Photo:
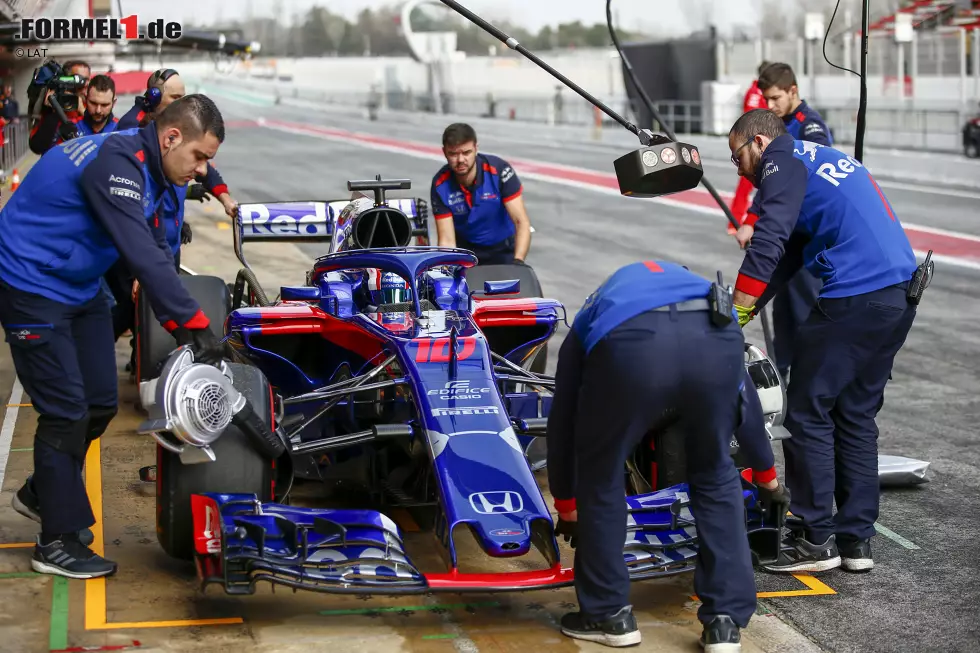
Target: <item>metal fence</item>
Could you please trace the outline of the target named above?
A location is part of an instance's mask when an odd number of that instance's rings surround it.
[[[3,144],[0,148],[0,183],[4,183],[29,149],[29,130],[26,118],[21,118],[16,122],[6,125],[3,129]]]
[[[980,29],[943,28],[935,30],[915,30],[911,42],[897,43],[891,35],[872,34],[868,38],[868,76],[895,76],[901,67],[904,75],[956,76],[963,73],[971,77],[977,73],[978,49],[980,45]],[[845,75],[849,73],[832,66],[823,58],[823,40],[808,41],[801,37],[785,40],[723,41],[719,43],[720,74],[734,76],[755,75],[759,64],[762,60],[787,62],[797,71],[807,75],[813,73],[819,75]],[[858,70],[861,42],[856,30],[847,34],[839,34],[828,39],[826,45],[826,57],[837,66]]]

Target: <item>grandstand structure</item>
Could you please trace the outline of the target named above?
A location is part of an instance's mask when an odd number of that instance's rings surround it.
[[[913,30],[935,30],[946,31],[945,28],[970,30],[980,28],[980,0],[971,0],[967,3],[950,0],[912,0],[904,5],[896,12],[869,23],[869,35],[894,34],[896,22],[899,15],[910,15]]]

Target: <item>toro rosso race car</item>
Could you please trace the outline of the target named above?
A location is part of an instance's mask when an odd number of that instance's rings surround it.
[[[574,571],[559,550],[554,520],[534,474],[546,463],[547,420],[555,379],[531,369],[565,316],[563,304],[541,296],[532,268],[522,265],[482,270],[471,251],[426,245],[430,227],[422,199],[386,199],[385,191],[410,188],[408,181],[348,181],[353,200],[241,205],[234,227],[235,249],[244,266],[232,285],[217,277],[182,276],[215,324],[223,324],[230,359],[219,366],[196,363],[189,347],[174,348],[174,340],[146,320],[136,329],[147,377],[140,385],[140,399],[149,416],[138,431],[156,438],[157,531],[160,544],[171,557],[194,561],[202,584],[218,583],[230,594],[252,594],[258,581],[323,592],[390,594],[543,589],[571,585]],[[683,438],[668,427],[649,434],[624,469],[624,497],[630,516],[622,554],[634,581],[694,570],[698,540],[683,481]],[[244,259],[244,242],[284,240],[329,243],[329,253],[315,260],[302,285],[280,287],[277,300],[269,300]],[[524,557],[534,548],[544,559],[540,569],[491,574],[463,572],[454,538],[465,525],[487,557]],[[759,562],[776,557],[782,521],[759,502],[756,488],[744,480],[745,513],[752,546]],[[745,362],[761,398],[771,436],[778,437],[783,402],[782,385],[770,359],[749,345]],[[361,489],[354,506],[301,507],[288,502],[296,478],[330,482],[355,480]],[[407,511],[430,530],[449,568],[437,573],[424,573],[414,563],[394,511]]]

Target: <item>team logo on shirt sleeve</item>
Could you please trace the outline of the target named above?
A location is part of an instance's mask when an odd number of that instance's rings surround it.
[[[804,135],[810,135],[818,133],[825,133],[821,125],[817,123],[810,123],[805,127],[804,131]]]
[[[141,193],[141,187],[138,182],[129,178],[114,175],[110,173],[109,182],[111,185],[109,190],[112,195],[129,198],[139,202],[143,199]]]
[[[502,172],[500,177],[501,181],[505,183],[514,176],[515,173],[511,166],[507,166]]]

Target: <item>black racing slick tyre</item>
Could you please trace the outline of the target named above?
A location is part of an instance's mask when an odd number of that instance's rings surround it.
[[[261,502],[273,501],[275,496],[278,462],[267,458],[254,447],[246,434],[231,424],[212,445],[216,461],[184,465],[177,454],[157,445],[157,522],[156,527],[159,544],[170,557],[183,560],[192,560],[194,553],[193,522],[190,499],[192,494],[210,492],[241,493],[255,494]],[[261,371],[253,366],[229,362],[235,387],[246,396],[257,416],[274,428],[273,392],[271,386]]]
[[[175,338],[164,329],[157,319],[141,285],[137,293],[134,335],[136,342],[136,383],[156,378],[169,355],[177,346]],[[190,294],[198,303],[210,322],[212,330],[219,338],[223,336],[223,326],[230,309],[231,296],[224,280],[216,276],[196,275],[179,275],[180,279]]]
[[[542,298],[543,294],[541,286],[534,269],[528,265],[514,264],[498,264],[494,265],[478,265],[465,271],[465,275],[470,292],[482,294],[484,283],[488,281],[497,281],[515,279],[520,279],[520,291],[515,295],[507,297],[524,298]],[[548,352],[548,348],[546,344],[539,352],[531,364],[529,371],[540,374],[544,374],[546,369]],[[497,351],[502,354],[507,352]]]

